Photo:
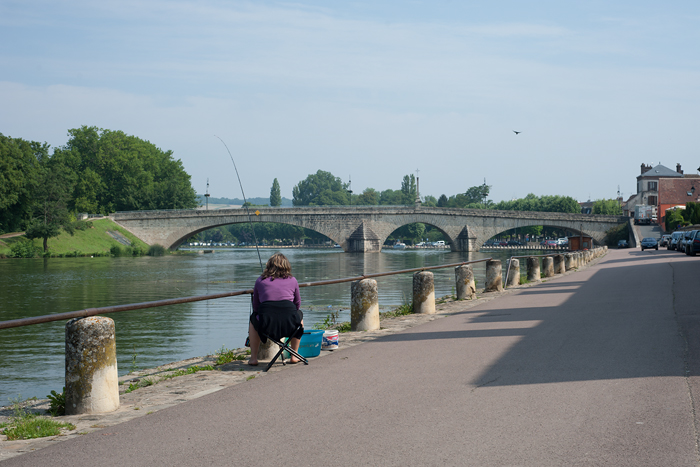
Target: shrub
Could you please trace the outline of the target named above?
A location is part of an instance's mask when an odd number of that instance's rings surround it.
[[[161,245],[156,244],[150,246],[148,252],[148,256],[164,256],[165,252],[165,248]]]
[[[62,392],[58,393],[52,389],[51,393],[47,397],[50,401],[50,406],[47,411],[53,416],[65,415],[65,386]]]
[[[118,245],[113,245],[110,249],[110,251],[111,255],[117,257],[122,256],[123,252],[121,247]]]
[[[33,242],[25,238],[22,238],[12,243],[11,248],[11,257],[18,258],[32,258],[36,256],[38,251],[34,246]]]

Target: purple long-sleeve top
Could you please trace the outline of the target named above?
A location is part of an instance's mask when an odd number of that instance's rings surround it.
[[[274,301],[287,300],[292,301],[298,310],[300,307],[300,295],[298,282],[294,277],[282,278],[275,278],[273,281],[270,277],[263,279],[260,276],[256,281],[254,288],[253,299],[253,308],[257,313],[260,303],[268,301]]]

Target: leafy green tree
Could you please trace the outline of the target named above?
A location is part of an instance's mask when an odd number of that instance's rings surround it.
[[[414,204],[417,196],[417,187],[415,178],[414,174],[404,175],[401,187],[401,191],[403,194],[403,204],[409,205]]]
[[[573,213],[580,213],[580,206],[576,200],[567,196],[544,196],[538,197],[533,194],[529,194],[524,198],[508,201],[502,201],[494,205],[493,208],[499,210],[531,211],[550,212]]]
[[[666,211],[665,221],[666,231],[673,231],[686,222],[683,215],[683,209],[674,209]]]
[[[39,160],[48,156],[48,144],[28,141],[22,139],[8,137],[0,134],[0,232],[21,231],[24,227],[26,222],[31,218],[32,211],[34,191],[38,183],[38,177],[41,169]]]
[[[422,201],[423,206],[430,207],[437,207],[438,205],[438,201],[434,196],[428,195],[426,197],[425,195],[423,202]]]
[[[442,194],[439,198],[437,202],[437,206],[440,207],[447,207],[449,202],[449,201],[446,195],[444,194]]]
[[[67,131],[70,139],[65,146],[56,150],[53,157],[59,160],[76,174],[79,181],[75,186],[69,208],[76,211],[99,212],[106,214],[110,212],[150,209],[184,209],[197,207],[196,194],[190,183],[190,176],[185,172],[181,161],[172,159],[172,151],[163,151],[151,143],[134,136],[127,135],[121,131],[114,131],[85,126]]]
[[[348,185],[342,182],[340,178],[334,176],[328,172],[318,170],[315,174],[311,174],[293,188],[293,204],[296,206],[313,206],[336,205],[348,205],[350,200],[350,196],[348,192]]]
[[[620,205],[619,201],[612,199],[602,199],[594,201],[592,208],[592,214],[609,215],[622,215],[622,209]]]
[[[72,235],[73,231],[71,226],[72,220],[68,207],[75,180],[75,174],[67,167],[59,162],[51,160],[45,160],[39,179],[39,183],[35,192],[34,214],[25,231],[25,236],[30,239],[43,238],[43,251],[48,252],[48,239],[58,236],[62,228]]]
[[[362,205],[379,205],[380,195],[375,189],[371,188],[366,188],[361,195],[357,197],[355,204]]]
[[[279,207],[282,201],[281,196],[279,181],[275,178],[272,185],[270,193],[270,206],[275,207]]]
[[[482,185],[470,187],[465,194],[467,205],[478,204],[483,204],[489,196],[491,187],[484,182]]]
[[[687,202],[684,216],[691,225],[695,225],[700,224],[700,203],[694,202]]]

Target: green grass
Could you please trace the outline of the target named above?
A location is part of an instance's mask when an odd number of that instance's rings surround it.
[[[228,349],[223,346],[215,353],[216,358],[215,365],[219,366],[234,361],[241,361],[247,358],[246,352],[240,353],[234,350]]]
[[[140,388],[151,386],[173,378],[190,374],[194,374],[200,371],[211,371],[215,370],[214,366],[208,365],[200,367],[195,365],[186,369],[182,369],[157,377],[143,378],[134,383],[129,383],[129,387],[125,390],[125,394]]]
[[[9,421],[0,425],[0,433],[6,435],[8,440],[32,439],[50,436],[60,435],[62,429],[75,430],[75,425],[68,423],[62,423],[46,417],[27,412],[26,407],[26,401],[22,401],[19,397],[12,401],[13,405],[13,415]]]
[[[74,235],[63,232],[58,236],[48,240],[49,251],[52,256],[107,256],[113,246],[125,247],[108,234],[107,231],[117,231],[132,242],[132,248],[139,249],[145,253],[150,250],[148,245],[109,219],[92,220],[92,227],[84,230],[76,230]],[[0,255],[10,256],[11,245],[15,242],[25,238],[24,236],[4,238],[0,244]],[[34,239],[33,244],[38,251],[43,251],[43,239]]]

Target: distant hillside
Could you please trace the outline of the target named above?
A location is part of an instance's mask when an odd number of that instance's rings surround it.
[[[226,198],[221,198],[209,197],[209,204],[237,205],[244,205],[244,200],[236,198],[232,199]],[[258,197],[256,198],[247,198],[248,202],[255,205],[269,205],[269,198],[262,198]],[[293,200],[282,197],[282,201],[281,206],[293,206]],[[204,195],[198,193],[197,198],[198,202],[203,205],[206,203]]]

